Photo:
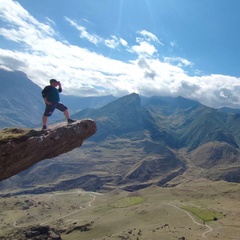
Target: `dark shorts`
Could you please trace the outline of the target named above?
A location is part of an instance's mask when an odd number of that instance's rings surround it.
[[[55,109],[57,109],[62,112],[63,112],[68,109],[65,105],[59,102],[60,103],[52,103],[52,105],[47,105],[46,103],[45,113],[44,111],[44,116],[48,117],[51,116]]]

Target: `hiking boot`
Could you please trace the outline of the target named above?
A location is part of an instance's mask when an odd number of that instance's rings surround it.
[[[47,126],[45,125],[44,124],[42,128],[43,132],[45,130],[47,130]]]
[[[70,124],[76,122],[75,120],[69,119],[67,120],[68,124]]]

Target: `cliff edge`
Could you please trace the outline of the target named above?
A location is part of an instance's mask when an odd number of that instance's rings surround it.
[[[82,143],[96,132],[96,123],[92,120],[86,119],[88,120],[80,120],[68,126],[65,122],[49,126],[50,128],[48,131],[44,131],[31,129],[13,128],[7,128],[0,130],[0,181],[9,178],[30,167],[39,161],[55,157],[61,154],[66,153],[82,145]]]

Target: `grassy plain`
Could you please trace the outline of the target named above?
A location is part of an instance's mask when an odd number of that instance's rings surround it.
[[[137,197],[128,197],[122,198],[114,202],[109,205],[111,207],[120,208],[124,208],[135,205],[139,204],[145,201],[145,199],[141,197],[135,196]]]
[[[48,225],[62,231],[62,240],[74,240],[78,239],[91,240],[129,239],[136,240],[157,240],[161,239],[165,240],[182,239],[199,240],[204,239],[235,240],[240,239],[240,184],[227,183],[222,181],[213,182],[200,179],[169,188],[162,188],[153,186],[134,192],[127,192],[120,189],[116,189],[108,193],[98,194],[100,193],[86,192],[77,189],[70,191],[36,195],[24,195],[5,198],[0,198],[0,236],[8,236],[11,240],[11,234],[31,225]],[[81,226],[88,226],[86,229]],[[214,222],[214,217],[217,217]]]

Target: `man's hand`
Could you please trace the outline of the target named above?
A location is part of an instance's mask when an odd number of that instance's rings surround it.
[[[52,103],[48,101],[46,101],[44,102],[48,105],[52,105]]]
[[[59,92],[62,92],[62,89],[61,82],[59,82],[57,83]]]
[[[48,101],[46,97],[44,98],[45,104],[50,105],[52,105],[52,103]]]

